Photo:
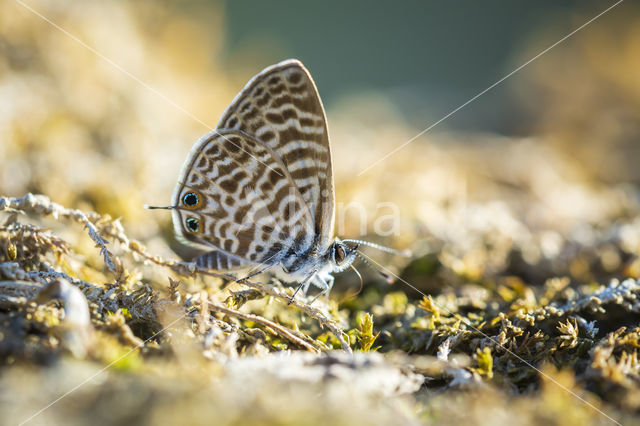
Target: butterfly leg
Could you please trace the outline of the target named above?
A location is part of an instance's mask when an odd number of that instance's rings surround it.
[[[306,296],[308,292],[308,290],[313,280],[312,278],[304,281],[302,287],[303,294]]]
[[[327,293],[330,292],[334,284],[335,278],[334,279],[333,275],[328,275],[327,285],[328,287],[326,291]]]
[[[300,290],[300,289],[304,287],[305,289],[305,294],[308,287],[308,286],[314,276],[318,271],[318,269],[314,269],[311,273],[308,274],[298,286],[291,297],[288,303],[288,305],[292,303],[295,297]]]
[[[317,278],[314,282],[315,285],[322,288],[322,289],[312,300],[309,304],[313,304],[318,298],[324,295],[329,293],[333,285],[334,281],[334,277],[330,275],[329,274],[328,282],[323,279],[323,278],[319,276],[315,277]]]
[[[252,278],[265,272],[274,266],[275,266],[275,263],[272,263],[259,270],[256,272],[251,273],[248,275],[240,279],[237,279],[236,282],[241,283],[242,283]]]

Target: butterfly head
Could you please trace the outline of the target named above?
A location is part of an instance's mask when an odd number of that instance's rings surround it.
[[[333,272],[341,272],[350,266],[356,258],[358,246],[359,245],[351,246],[337,239],[336,239],[329,249],[329,259],[333,267]]]

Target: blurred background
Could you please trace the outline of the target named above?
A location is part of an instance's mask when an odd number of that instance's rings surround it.
[[[327,110],[335,176],[339,235],[346,238],[363,238],[415,253],[407,259],[365,250],[371,261],[391,269],[421,294],[398,282],[393,286],[359,263],[365,285],[355,298],[360,282],[350,270],[338,275],[327,309],[356,340],[364,313],[376,316],[368,332],[382,352],[435,355],[453,339],[453,363],[460,372],[457,355],[479,365],[481,338],[460,325],[464,317],[544,371],[553,365],[571,370],[560,383],[592,402],[595,394],[633,414],[640,412],[637,359],[639,311],[636,280],[616,292],[614,278],[640,278],[640,4],[630,1],[477,0],[365,2],[103,0],[0,0],[0,197],[40,193],[65,206],[121,218],[127,236],[141,241],[151,253],[170,258],[190,256],[175,240],[169,212],[143,210],[143,204],[167,205],[183,162],[195,140],[216,126],[219,117],[245,83],[263,68],[288,58],[300,58],[313,75]],[[13,223],[4,215],[0,238],[3,281],[12,265],[37,273],[46,264],[98,287],[90,291],[92,321],[100,338],[89,358],[48,370],[33,369],[28,360],[45,363],[60,350],[49,332],[65,314],[52,304],[35,306],[28,298],[0,310],[0,364],[24,363],[28,368],[2,369],[0,403],[15,424],[63,395],[62,401],[31,424],[187,423],[204,424],[214,418],[221,424],[358,424],[389,424],[414,414],[434,424],[483,424],[516,417],[519,424],[603,424],[577,416],[575,406],[599,417],[557,386],[544,386],[535,403],[539,376],[498,350],[491,359],[499,394],[483,384],[472,393],[454,391],[450,404],[439,399],[441,380],[427,381],[419,405],[409,399],[372,398],[325,379],[317,386],[292,381],[282,363],[273,367],[285,380],[240,366],[218,382],[231,360],[265,356],[286,347],[266,326],[227,318],[234,331],[211,334],[201,297],[226,303],[241,285],[220,287],[215,279],[183,278],[167,287],[168,269],[144,265],[115,242],[107,246],[125,264],[116,281],[86,231],[69,221],[29,218]],[[340,347],[308,316],[261,296],[241,308]],[[133,349],[172,319],[168,297],[191,314],[186,323],[132,354]],[[397,233],[375,236],[376,220],[397,212]],[[561,325],[556,306],[586,299],[583,312],[567,309]],[[44,229],[29,227],[32,221],[52,230],[52,246]],[[439,121],[490,87],[488,91],[443,121]],[[610,304],[594,314],[600,298]],[[599,336],[585,336],[585,323]],[[451,373],[457,386],[468,380]],[[328,372],[348,383],[351,376]],[[56,315],[35,315],[46,307]],[[589,25],[548,49],[591,20]],[[365,375],[369,387],[380,388]]]
[[[399,207],[401,228],[391,238],[377,239],[394,246],[440,251],[440,261],[470,269],[505,268],[507,253],[520,244],[525,261],[533,264],[562,250],[565,238],[586,242],[598,226],[632,216],[637,206],[640,100],[640,7],[632,2],[623,2],[378,165],[369,166],[614,4],[596,1],[410,1],[393,4],[330,1],[302,5],[293,1],[255,2],[189,1],[0,1],[0,195],[20,196],[28,192],[43,193],[58,203],[121,217],[130,236],[145,240],[162,255],[181,250],[173,240],[169,214],[142,210],[144,204],[167,204],[184,158],[197,138],[215,126],[219,116],[248,79],[267,66],[293,56],[302,60],[313,74],[327,110],[333,153],[339,209],[352,202],[361,203],[367,213],[365,230],[368,235],[377,216],[390,213],[379,206],[382,201]],[[343,237],[362,237],[359,214],[344,214]],[[504,252],[479,255],[477,245]],[[455,245],[449,258],[443,250],[445,242]],[[629,250],[635,250],[640,243],[629,236]]]

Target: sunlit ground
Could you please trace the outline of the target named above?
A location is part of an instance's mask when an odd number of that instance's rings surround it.
[[[414,253],[408,259],[365,248],[366,257],[400,279],[389,285],[370,265],[358,264],[365,286],[351,270],[339,275],[329,303],[321,299],[315,304],[346,333],[356,361],[340,352],[325,360],[263,322],[263,318],[286,328],[320,351],[341,350],[340,341],[318,318],[264,293],[211,277],[188,277],[148,260],[108,234],[110,220],[119,219],[126,237],[139,241],[148,253],[167,259],[187,259],[191,253],[176,243],[168,212],[143,210],[143,204],[167,205],[184,158],[197,138],[208,131],[248,79],[267,65],[247,56],[236,70],[223,68],[219,61],[225,25],[219,4],[186,11],[168,4],[112,2],[87,3],[32,2],[28,3],[83,42],[78,42],[13,1],[0,1],[0,197],[21,197],[28,193],[42,194],[61,206],[106,216],[93,220],[118,264],[110,271],[95,241],[77,220],[30,211],[29,215],[2,213],[0,232],[0,408],[7,424],[20,423],[89,377],[88,382],[31,420],[32,424],[115,422],[250,424],[354,424],[420,423],[457,424],[536,423],[593,424],[636,421],[640,402],[638,351],[640,308],[640,223],[639,184],[640,78],[640,11],[630,3],[617,24],[595,25],[528,66],[526,74],[511,89],[523,106],[539,111],[528,135],[519,137],[456,131],[454,126],[434,129],[378,162],[424,129],[408,125],[395,105],[378,92],[365,92],[344,97],[327,111],[333,154],[339,236],[365,239]],[[76,333],[57,297],[36,299],[47,266],[94,287],[79,286],[89,301],[91,338]],[[513,56],[520,65],[554,42],[542,30]],[[204,298],[244,314],[258,314],[261,320],[207,310]],[[381,225],[380,217],[396,216]],[[92,375],[114,361],[104,373]]]

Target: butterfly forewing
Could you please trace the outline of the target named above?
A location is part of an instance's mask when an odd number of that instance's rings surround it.
[[[324,251],[330,243],[333,236],[334,208],[334,196],[331,158],[325,113],[315,85],[309,73],[298,60],[289,60],[269,67],[253,78],[234,100],[222,116],[217,128],[237,129],[249,134],[269,146],[282,161],[312,215],[312,227],[319,251]]]
[[[271,148],[249,135],[237,130],[216,130],[202,137],[192,149],[184,165],[172,199],[174,225],[177,233],[183,240],[211,252],[205,259],[205,264],[209,267],[228,270],[259,264],[267,264],[279,261],[281,256],[293,247],[310,247],[313,241],[313,217],[284,164]]]

